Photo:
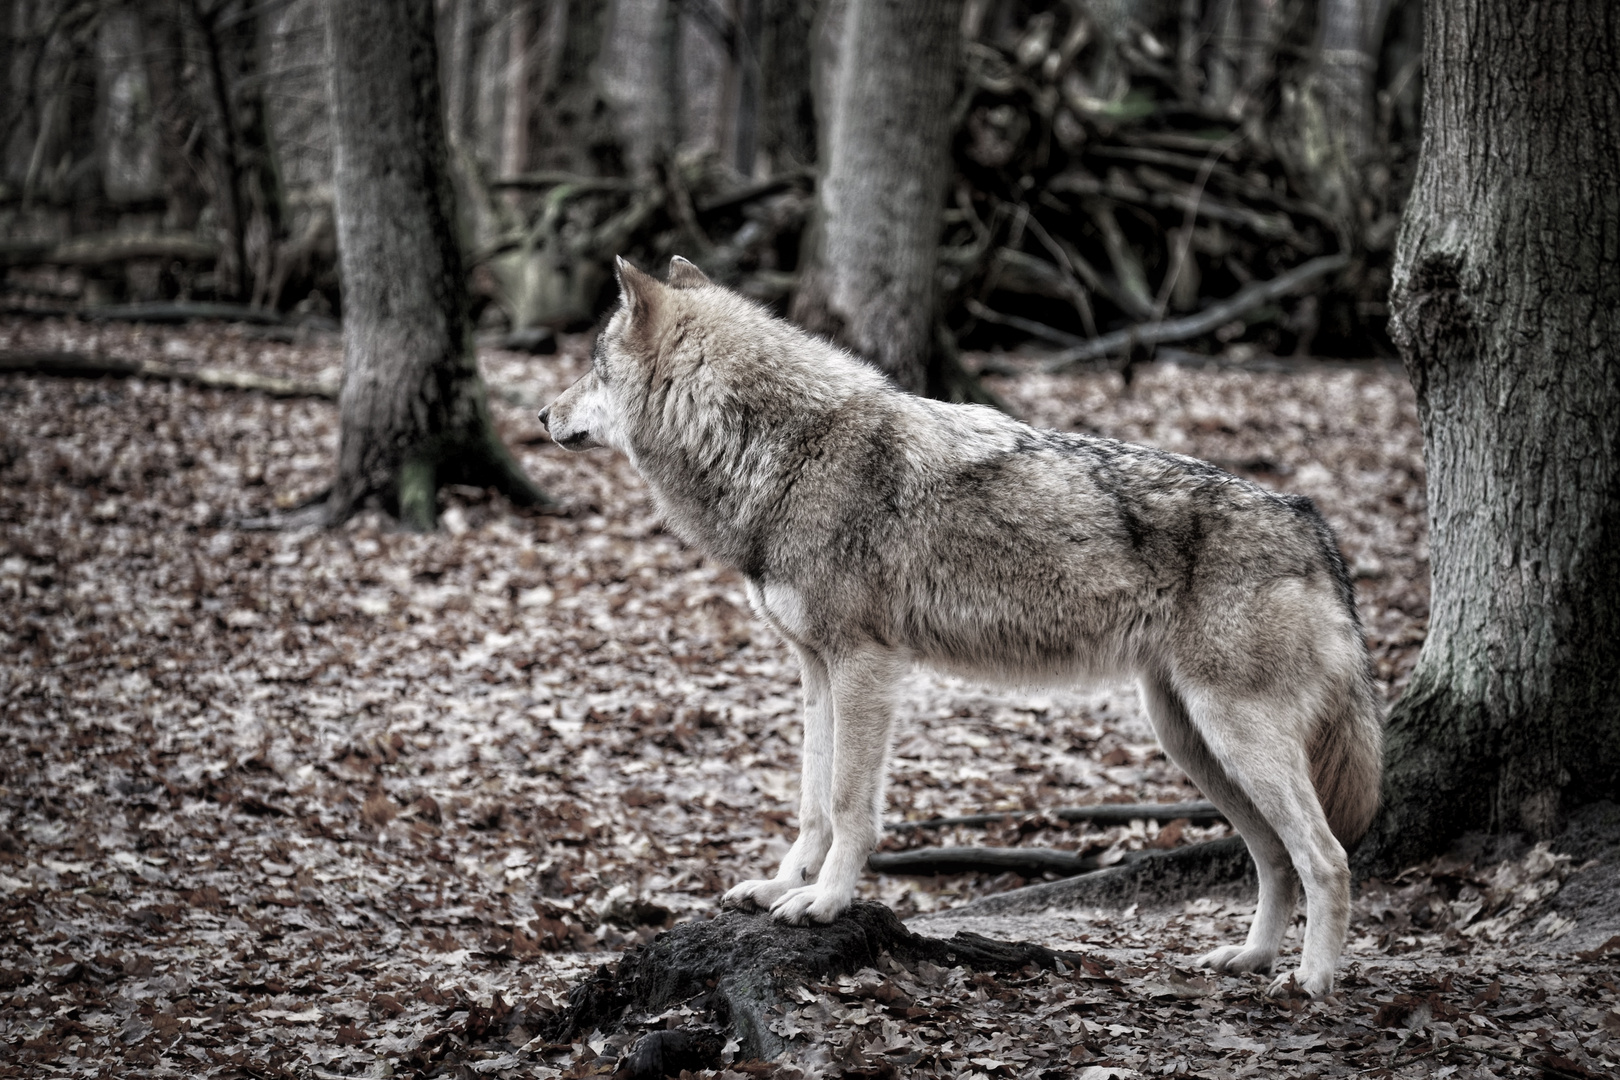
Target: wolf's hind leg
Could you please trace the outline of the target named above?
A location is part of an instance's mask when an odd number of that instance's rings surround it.
[[[773,878],[747,880],[733,887],[723,896],[722,906],[771,908],[786,893],[814,879],[820,871],[833,840],[830,806],[833,759],[833,703],[827,666],[819,654],[810,649],[794,645],[800,662],[804,709],[804,735],[802,746],[799,834]]]
[[[892,724],[891,690],[897,671],[897,662],[888,654],[874,652],[828,661],[833,712],[830,796],[831,843],[815,883],[791,890],[773,904],[773,917],[794,924],[832,921],[851,905],[855,886],[880,835],[884,772]]]
[[[1350,875],[1346,853],[1330,829],[1311,778],[1306,741],[1312,724],[1296,703],[1273,700],[1240,702],[1216,699],[1213,695],[1189,702],[1189,712],[1216,760],[1283,844],[1305,893],[1306,921],[1300,968],[1296,973],[1277,976],[1267,991],[1272,997],[1289,993],[1293,985],[1315,999],[1331,991],[1335,967],[1347,934],[1350,910]],[[1256,926],[1264,920],[1257,912]]]
[[[1219,947],[1199,958],[1197,965],[1227,972],[1270,972],[1296,908],[1299,884],[1284,843],[1235,781],[1230,777],[1193,724],[1179,695],[1163,680],[1143,678],[1140,693],[1162,746],[1240,833],[1257,867],[1258,903],[1245,944]]]

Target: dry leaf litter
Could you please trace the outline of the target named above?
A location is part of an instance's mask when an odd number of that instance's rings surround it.
[[[740,579],[663,532],[630,465],[605,451],[572,456],[550,444],[533,411],[585,370],[588,341],[572,336],[557,356],[482,355],[502,434],[563,512],[531,515],[473,488],[446,492],[438,534],[408,535],[370,512],[333,531],[245,532],[234,523],[302,502],[324,486],[337,439],[334,405],[146,381],[0,377],[0,906],[0,1076],[610,1075],[626,1035],[553,1047],[535,1035],[578,977],[677,921],[708,916],[725,886],[770,869],[793,837],[799,731],[796,671],[788,651],[748,613]],[[794,1048],[781,1064],[737,1062],[719,1075],[979,1077],[1613,1075],[1620,1055],[1614,952],[1559,952],[1569,921],[1547,906],[1571,863],[1540,847],[1494,867],[1441,862],[1363,891],[1336,1001],[1270,1003],[1260,980],[1193,973],[1189,958],[1245,932],[1249,904],[1203,900],[1170,912],[1055,912],[1002,929],[1087,957],[1078,968],[1014,978],[896,963],[812,987],[775,1024]],[[1242,475],[1315,498],[1342,536],[1383,690],[1397,694],[1425,632],[1428,596],[1420,431],[1405,379],[1385,367],[1276,374],[1152,365],[1136,372],[987,379],[1017,413],[1038,424],[1126,438],[1208,458]],[[920,673],[903,685],[888,807],[893,819],[1002,810],[1026,812],[999,827],[892,834],[886,847],[970,844],[1050,846],[1105,858],[1227,834],[1181,822],[1070,826],[1041,812],[1078,803],[1191,800],[1198,793],[1156,747],[1130,687],[1010,693]],[[335,337],[271,342],[243,328],[0,321],[0,350],[59,349],[335,381],[342,359]],[[1025,884],[1015,874],[867,878],[862,893],[889,903],[920,932],[949,935],[952,904]]]

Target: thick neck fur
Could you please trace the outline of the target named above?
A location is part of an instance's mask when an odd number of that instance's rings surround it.
[[[780,321],[750,302],[716,287],[664,291],[648,326],[627,326],[616,347],[633,358],[636,383],[625,388],[628,422],[625,447],[652,488],[662,514],[676,532],[711,555],[759,577],[768,537],[791,517],[792,484],[825,439],[857,436],[860,427],[882,424],[884,411],[902,411],[908,399],[877,372],[835,347]]]

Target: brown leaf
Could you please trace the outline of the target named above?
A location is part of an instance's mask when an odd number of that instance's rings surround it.
[[[398,807],[382,791],[377,791],[367,798],[361,808],[360,815],[362,822],[378,829],[385,827],[399,812]]]

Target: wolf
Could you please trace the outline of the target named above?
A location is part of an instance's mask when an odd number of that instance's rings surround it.
[[[798,654],[805,707],[799,834],[773,878],[744,881],[725,893],[725,905],[763,907],[785,923],[830,922],[846,909],[879,833],[895,680],[914,662],[988,681],[1024,686],[1133,675],[1162,747],[1242,834],[1258,871],[1258,907],[1245,942],[1210,951],[1199,962],[1225,972],[1271,971],[1303,885],[1307,917],[1298,972],[1277,976],[1268,993],[1328,994],[1347,931],[1351,893],[1346,851],[1368,829],[1379,799],[1382,720],[1348,575],[1331,529],[1307,498],[1276,494],[1193,458],[1099,437],[1035,429],[988,407],[925,400],[900,390],[876,369],[711,281],[690,261],[673,259],[665,284],[619,260],[620,301],[597,338],[591,370],[539,414],[555,441],[571,451],[607,445],[626,454],[648,483],[660,514],[674,533],[744,574],[752,607]]]

